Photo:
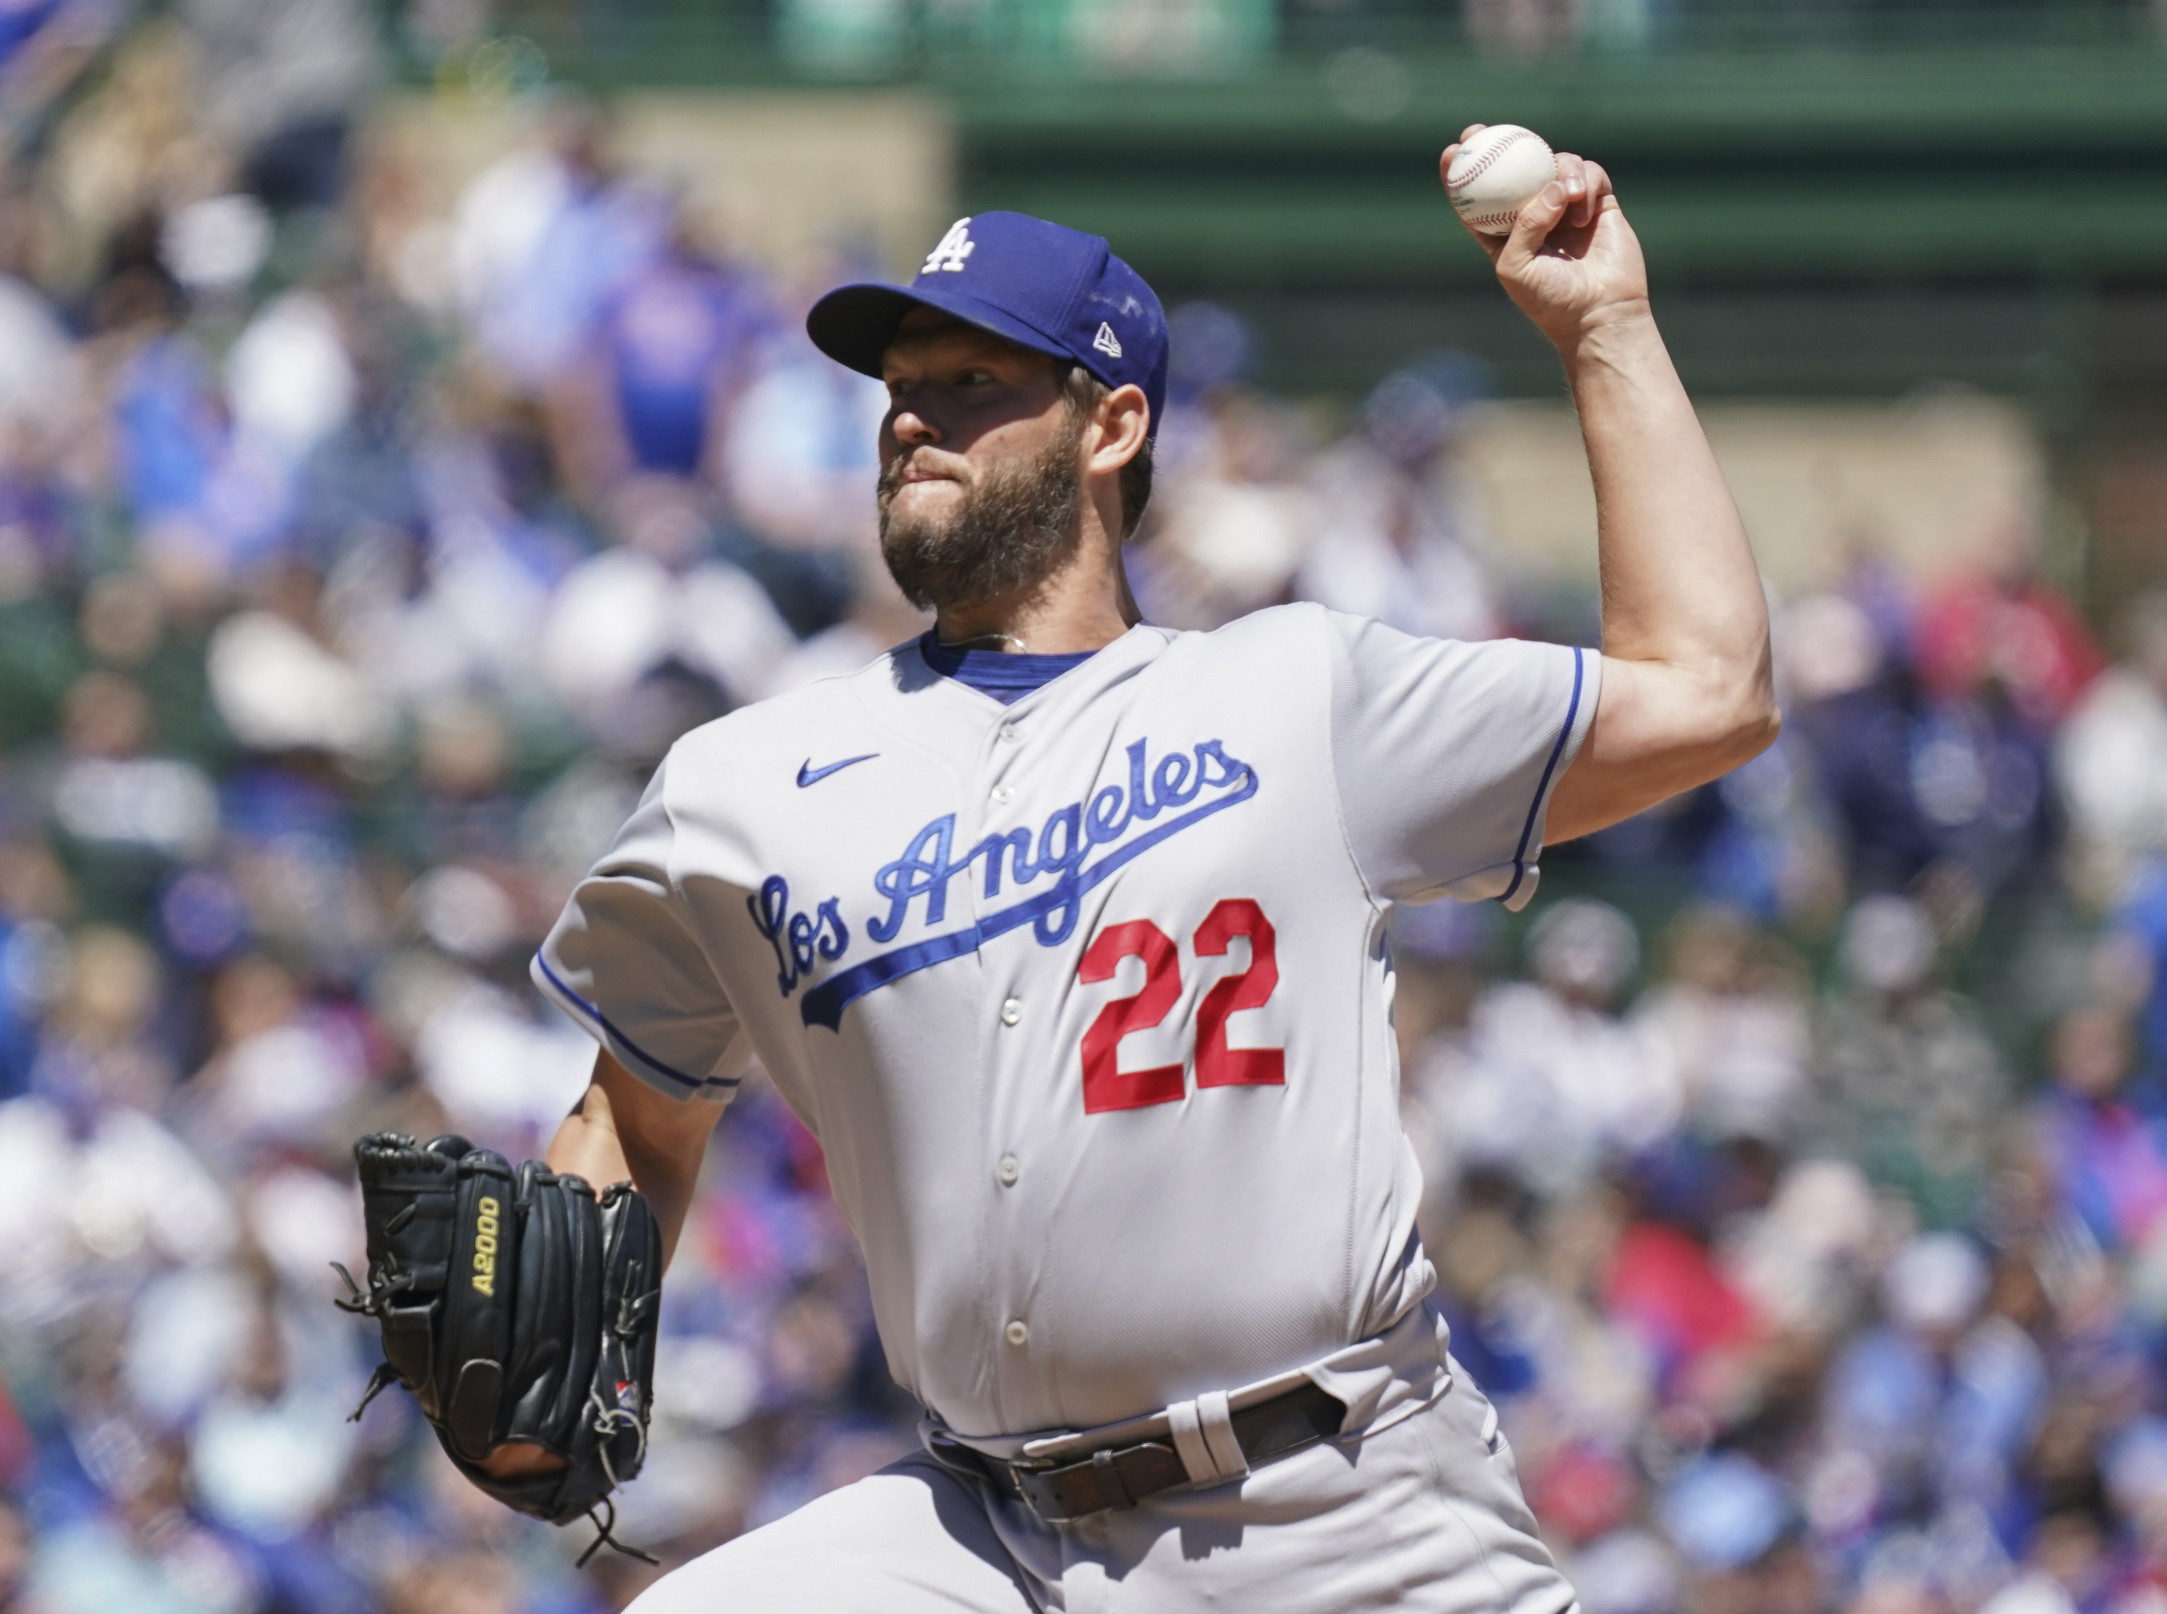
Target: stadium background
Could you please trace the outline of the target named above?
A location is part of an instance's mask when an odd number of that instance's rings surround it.
[[[1434,153],[1466,120],[1522,121],[1609,164],[1647,245],[1663,323],[1740,494],[1771,582],[1788,727],[1779,749],[1723,784],[1553,856],[1529,914],[1438,907],[1401,916],[1399,1035],[1457,1350],[1498,1397],[1529,1489],[1592,1614],[2095,1614],[2167,1603],[2167,335],[2167,8],[2124,0],[760,0],[172,0],[7,0],[0,17],[0,1600],[8,1614],[581,1614],[623,1606],[647,1571],[504,1513],[460,1487],[398,1395],[347,1424],[374,1342],[330,1308],[329,1254],[356,1260],[347,1140],[386,1124],[534,1153],[581,1083],[588,1047],[526,988],[524,957],[674,732],[914,632],[867,555],[872,397],[803,344],[796,315],[846,272],[902,273],[957,213],[1008,205],[1107,233],[1175,309],[1175,399],[1137,574],[1155,619],[1204,626],[1286,597],[1316,597],[1425,631],[1593,639],[1591,505],[1553,363],[1500,297],[1434,191]],[[755,1085],[726,1123],[669,1290],[659,1426],[624,1532],[678,1559],[875,1467],[910,1441],[810,1139]]]

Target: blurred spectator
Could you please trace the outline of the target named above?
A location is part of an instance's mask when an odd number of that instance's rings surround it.
[[[211,699],[227,729],[244,747],[263,752],[315,751],[366,762],[383,756],[392,742],[393,712],[381,692],[327,640],[317,579],[295,566],[265,575],[262,608],[237,612],[225,618],[211,636],[206,661]]]
[[[1259,338],[1251,323],[1236,311],[1214,302],[1195,301],[1175,306],[1167,315],[1169,340],[1166,419],[1158,425],[1154,448],[1155,470],[1177,480],[1188,477],[1216,451],[1213,404],[1235,392],[1247,378],[1258,354]]]
[[[2081,1224],[2103,1249],[2124,1251],[2146,1244],[2167,1218],[2167,1140],[2160,1135],[2158,1119],[2130,1103],[2123,1090],[2134,1055],[2129,1027],[2109,1010],[2088,1007],[2063,1017],[2051,1046],[2050,1087],[2039,1104],[2037,1145],[2056,1185],[2062,1209]]]
[[[217,972],[209,993],[215,1043],[210,1059],[188,1085],[187,1096],[197,1148],[230,1168],[244,1169],[259,1151],[291,1148],[336,1158],[341,1147],[338,1129],[370,1076],[365,1032],[353,1019],[309,1001],[291,974],[268,958],[243,954]]]
[[[581,562],[562,580],[544,628],[545,664],[565,706],[586,716],[597,734],[621,724],[627,700],[637,701],[645,679],[674,663],[712,687],[716,711],[754,696],[773,667],[794,648],[795,638],[769,593],[743,569],[707,555],[711,540],[702,505],[691,488],[673,479],[655,478],[620,487],[616,507],[619,546]],[[657,754],[675,732],[658,736]]]
[[[784,288],[728,418],[718,471],[732,517],[759,543],[775,551],[864,555],[873,551],[872,502],[866,492],[876,479],[875,437],[887,407],[886,390],[877,380],[848,371],[822,357],[803,333],[803,312],[820,292],[837,281],[880,277],[874,267],[838,258],[816,280]]]
[[[1867,889],[1898,890],[1925,879],[1946,923],[1963,930],[2005,886],[2036,883],[2043,870],[2051,817],[2046,777],[2049,725],[2060,712],[2046,693],[2077,677],[2073,660],[2023,693],[1982,666],[1966,671],[1957,650],[1986,617],[1977,597],[1957,591],[1941,601],[1940,644],[1922,638],[1920,650],[1937,658],[1935,675],[1915,677],[1905,655],[1894,653],[1864,609],[1840,595],[1810,596],[1784,618],[1783,653],[1805,751],[1844,837],[1847,863]]]
[[[1485,377],[1473,360],[1448,352],[1385,378],[1365,401],[1360,432],[1318,456],[1312,478],[1319,514],[1318,529],[1295,578],[1295,593],[1341,611],[1374,618],[1410,634],[1468,640],[1493,637],[1500,629],[1485,575],[1476,557],[1484,540],[1470,487],[1452,452],[1465,408],[1485,392]]]
[[[608,154],[609,129],[596,109],[569,101],[553,108],[539,143],[513,152],[484,171],[462,196],[454,221],[453,252],[463,299],[479,348],[499,374],[517,386],[537,389],[558,377],[595,332],[597,315],[630,274],[662,249],[668,216],[659,196],[618,176]]]
[[[1916,688],[1866,612],[1840,593],[1807,596],[1783,614],[1777,628],[1778,654],[1790,695],[1789,726],[1805,737],[1822,792],[1843,835],[1845,867],[1867,889],[1901,888],[1933,860],[1933,836],[1913,790],[1911,758],[1919,703]]]
[[[1938,984],[1939,944],[1927,914],[1915,903],[1891,895],[1862,899],[1845,921],[1841,951],[1845,984],[1825,998],[1816,1034],[1817,1052],[1815,1137],[1820,1144],[1859,1164],[1875,1182],[1903,1189],[1931,1223],[1944,1226],[1960,1223],[1970,1212],[1985,1173],[1994,1122],[2004,1098],[2004,1079],[1994,1049],[1966,1004]]]
[[[147,1040],[161,983],[157,963],[135,938],[110,928],[87,928],[71,938],[65,981],[31,1076],[31,1093],[0,1105],[0,1219],[11,1231],[0,1251],[0,1314],[55,1320],[68,1317],[93,1296],[140,1281],[164,1265],[190,1265],[219,1260],[235,1245],[240,1231],[230,1192],[157,1116],[174,1076],[167,1056]]]
[[[749,273],[726,271],[705,258],[681,216],[666,248],[630,270],[599,307],[586,350],[552,389],[552,430],[568,482],[591,505],[625,478],[637,474],[698,478],[714,474],[732,409],[750,379],[771,318],[762,289]]]
[[[2126,891],[2144,862],[2167,851],[2167,594],[2154,593],[2137,600],[2125,613],[2126,652],[2123,659],[2084,691],[2059,736],[2055,766],[2070,824],[2072,877],[2080,892],[2095,902],[2108,903]]]
[[[328,208],[340,201],[350,122],[381,75],[372,41],[373,21],[362,0],[187,0],[181,8],[196,55],[205,112],[217,132],[239,152],[252,189],[275,209]]]
[[[1441,1090],[1434,1103],[1451,1117],[1455,1145],[1464,1163],[1507,1171],[1541,1193],[1559,1193],[1608,1164],[1644,1153],[1665,1141],[1682,1118],[1682,1095],[1676,1068],[1653,1038],[1616,1016],[1619,999],[1638,966],[1639,942],[1629,918],[1606,903],[1571,900],[1547,906],[1528,936],[1532,980],[1500,983],[1476,1003],[1462,1055],[1434,1078]]]
[[[2156,858],[2147,862],[2114,915],[2109,950],[2119,962],[2128,994],[2139,1007],[2139,1021],[2149,1078],[2156,1083],[2167,1071],[2167,858]]]
[[[139,684],[112,671],[86,672],[71,685],[63,705],[63,755],[51,779],[51,813],[54,824],[91,854],[169,859],[197,857],[209,850],[218,830],[218,807],[214,785],[201,769],[186,761],[144,755],[154,740],[151,704]]]
[[[1637,1017],[1675,1072],[1694,1129],[1711,1139],[1754,1138],[1779,1146],[1789,1142],[1797,1124],[1811,1057],[1807,1008],[1794,959],[1735,912],[1708,907],[1683,914],[1672,932],[1670,979],[1644,997]]]
[[[1924,602],[1917,626],[1917,661],[1928,692],[1943,698],[1964,698],[1997,688],[2023,721],[2043,728],[2058,721],[2101,668],[2102,659],[2078,612],[2038,569],[2036,529],[2020,512],[1995,512],[1980,543],[1974,571],[1952,580]]]
[[[1291,404],[1249,390],[1228,388],[1208,396],[1209,445],[1194,448],[1192,474],[1154,495],[1157,517],[1147,552],[1148,602],[1157,619],[1204,628],[1216,627],[1250,611],[1285,600],[1322,520],[1315,494],[1304,482],[1311,445],[1307,425]]]
[[[1477,46],[1487,54],[1511,57],[1535,57],[1566,47],[1573,40],[1579,7],[1568,0],[1464,0],[1463,12],[1468,33]]]

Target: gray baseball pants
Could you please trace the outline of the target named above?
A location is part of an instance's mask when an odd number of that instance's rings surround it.
[[[1389,1333],[1400,1358],[1386,1394],[1342,1394],[1365,1425],[1215,1487],[1178,1489],[1061,1526],[1049,1525],[987,1483],[956,1474],[917,1453],[713,1551],[661,1580],[632,1605],[631,1614],[1116,1614],[1240,1608],[1247,1614],[1339,1614],[1388,1609],[1440,1614],[1577,1614],[1574,1596],[1539,1539],[1489,1402],[1443,1350],[1443,1328],[1424,1307]],[[1344,1386],[1316,1373],[1337,1394]]]

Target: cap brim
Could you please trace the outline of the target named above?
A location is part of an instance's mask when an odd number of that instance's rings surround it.
[[[837,288],[818,299],[806,316],[806,331],[817,348],[849,369],[879,378],[882,356],[894,340],[902,321],[916,307],[931,307],[1022,346],[1060,359],[1069,357],[1062,347],[1001,310],[960,292],[909,289],[880,283],[858,283]]]

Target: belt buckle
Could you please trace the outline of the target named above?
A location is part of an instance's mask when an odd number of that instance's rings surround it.
[[[1059,1506],[1050,1489],[1036,1482],[1053,1473],[1063,1465],[1050,1458],[1019,1457],[1012,1460],[1002,1460],[995,1463],[1007,1481],[1012,1494],[1026,1506],[1042,1524],[1057,1524],[1067,1521],[1068,1515],[1048,1512],[1048,1505]]]
[[[1050,1459],[1021,1457],[1010,1459],[993,1457],[949,1436],[934,1434],[930,1441],[935,1459],[952,1470],[960,1469],[976,1477],[993,1483],[1027,1505],[1044,1523],[1060,1522],[1049,1518],[1040,1508],[1035,1490],[1028,1482],[1031,1478],[1061,1466]]]
[[[1145,1440],[1098,1448],[1066,1463],[1043,1461],[1015,1474],[1019,1493],[1042,1523],[1063,1524],[1109,1511],[1129,1511],[1143,1500],[1183,1481],[1181,1475],[1144,1475],[1140,1484],[1121,1468],[1121,1459],[1142,1456],[1146,1470],[1156,1461],[1179,1465],[1178,1453],[1160,1442]],[[1064,1495],[1063,1482],[1072,1478],[1088,1480],[1090,1488],[1083,1496]]]
[[[1103,1451],[1079,1464],[1061,1464],[1048,1459],[1027,1459],[1004,1465],[1018,1497],[1041,1523],[1049,1525],[1067,1524],[1087,1515],[1069,1511],[1063,1504],[1052,1482],[1053,1476],[1071,1467],[1090,1466],[1095,1459],[1106,1455]]]

